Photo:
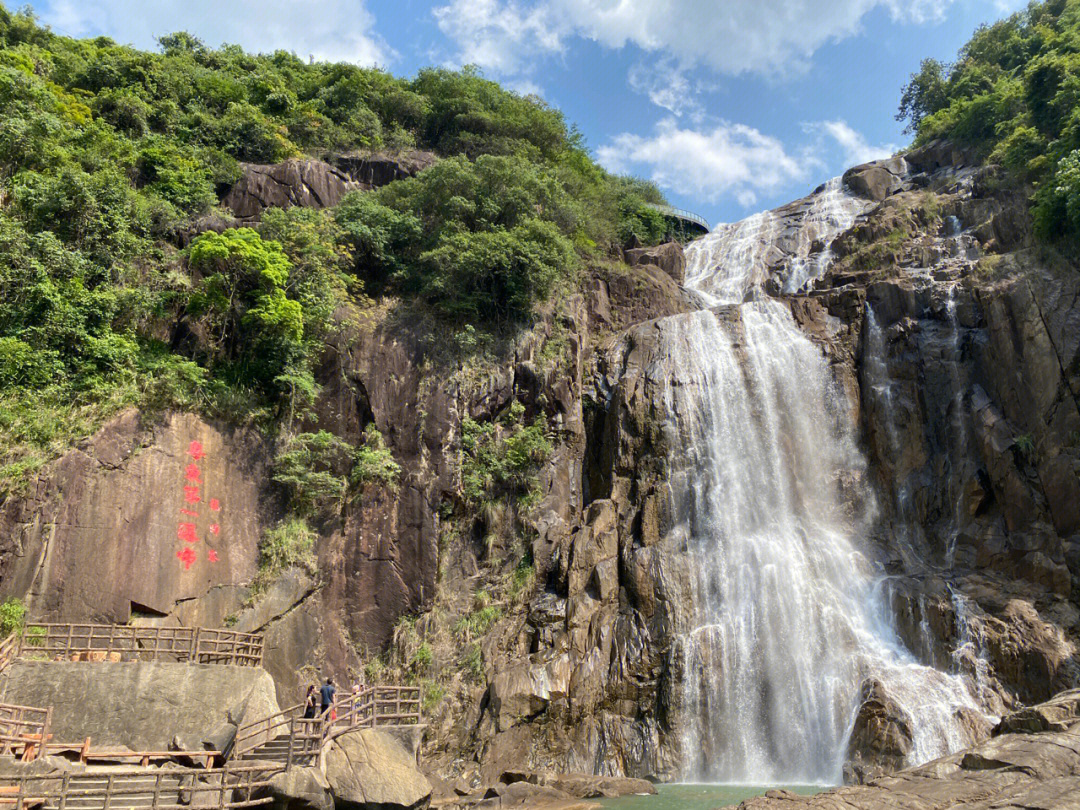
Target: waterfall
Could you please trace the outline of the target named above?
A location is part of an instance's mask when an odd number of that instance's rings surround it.
[[[845,195],[836,180],[798,214],[797,225],[769,212],[717,230],[688,247],[687,283],[715,308],[665,320],[657,378],[663,379],[668,433],[675,443],[670,475],[677,530],[686,540],[694,592],[693,624],[681,636],[686,779],[746,783],[833,783],[839,781],[863,680],[874,677],[908,717],[914,734],[911,762],[923,762],[968,742],[955,716],[959,708],[978,710],[961,679],[919,664],[894,631],[878,572],[864,550],[864,535],[874,501],[864,482],[865,460],[857,448],[849,413],[820,349],[802,333],[784,304],[761,294],[770,274],[804,284],[823,272],[827,245],[866,205]],[[778,258],[778,238],[795,252]]]

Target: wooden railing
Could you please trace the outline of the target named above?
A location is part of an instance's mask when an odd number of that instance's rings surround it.
[[[266,789],[271,774],[260,766],[228,765],[219,769],[188,771],[149,769],[110,769],[100,772],[68,772],[60,774],[22,775],[0,778],[0,807],[10,806],[17,810],[40,806],[53,810],[65,810],[70,807],[80,810],[108,810],[112,808],[144,808],[148,810],[223,810],[269,804],[274,800]]]
[[[17,632],[13,632],[0,642],[0,673],[18,656],[20,644],[20,634]]]
[[[402,686],[375,686],[364,689],[357,695],[347,695],[335,704],[336,713],[333,719],[328,718],[324,726],[324,742],[354,728],[367,728],[383,726],[419,725],[421,718],[420,687]]]
[[[114,661],[168,661],[246,666],[261,666],[263,654],[263,638],[261,634],[250,634],[227,630],[192,627],[135,627],[120,625],[57,623],[28,623],[16,638],[14,649],[9,656],[33,660]]]
[[[165,751],[144,751],[97,749],[91,747],[89,737],[81,744],[59,743],[48,743],[43,746],[42,753],[78,754],[80,763],[103,763],[114,762],[145,767],[156,762],[168,762],[187,761],[196,763],[208,769],[217,761],[223,758],[222,752],[210,750],[184,751],[179,750]]]
[[[264,743],[273,740],[288,740],[285,768],[289,768],[300,759],[319,754],[325,744],[334,738],[354,729],[393,726],[418,725],[421,721],[421,704],[419,687],[401,686],[376,686],[365,688],[355,695],[349,694],[336,700],[331,708],[314,718],[303,718],[304,706],[299,703],[278,713],[241,726],[236,734],[232,757],[237,760],[250,755]]]
[[[233,743],[232,758],[237,759],[249,754],[265,742],[281,738],[288,734],[290,746],[290,762],[296,756],[318,752],[321,746],[325,716],[310,718],[303,717],[304,704],[297,704],[275,714],[257,720],[239,727]]]
[[[47,709],[7,704],[0,704],[0,756],[16,756],[28,761],[35,759],[49,739],[52,715],[51,707]]]

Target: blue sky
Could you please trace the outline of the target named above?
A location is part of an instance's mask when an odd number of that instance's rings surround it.
[[[950,61],[980,23],[992,21],[1023,6],[1025,0],[532,0],[320,0],[30,0],[39,17],[57,31],[75,36],[103,35],[141,47],[154,47],[155,36],[186,29],[210,44],[237,43],[255,52],[283,48],[304,56],[379,65],[398,75],[412,76],[422,66],[476,64],[489,76],[521,92],[534,92],[564,111],[568,120],[579,127],[597,158],[611,169],[654,179],[675,205],[694,210],[712,222],[731,221],[804,194],[849,165],[893,152],[907,141],[894,117],[901,85],[926,55]]]

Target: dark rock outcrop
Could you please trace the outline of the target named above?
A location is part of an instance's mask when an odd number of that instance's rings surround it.
[[[913,747],[913,731],[910,717],[889,697],[881,683],[877,681],[867,681],[862,685],[859,706],[848,745],[848,760],[845,764],[845,782],[864,783],[880,775],[902,768]]]
[[[257,221],[263,210],[273,207],[284,208],[295,206],[325,208],[335,206],[348,191],[360,187],[343,172],[322,161],[310,159],[291,159],[278,164],[241,164],[242,175],[224,197],[221,203],[243,222]]]
[[[340,155],[334,158],[334,164],[362,189],[366,190],[380,187],[395,181],[409,178],[437,163],[438,158],[434,153],[425,151],[406,151],[394,154],[377,152],[370,154],[359,153]]]

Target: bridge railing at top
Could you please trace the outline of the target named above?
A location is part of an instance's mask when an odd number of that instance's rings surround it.
[[[711,227],[707,221],[702,217],[687,210],[659,204],[646,203],[646,206],[666,216],[682,219],[693,223],[701,227],[707,232],[711,232]]]
[[[0,662],[5,652],[9,660],[16,658],[56,661],[164,661],[245,666],[261,666],[263,653],[263,638],[261,634],[250,634],[233,631],[194,627],[137,627],[118,625],[66,623],[28,623],[17,637],[14,648],[0,648]]]

